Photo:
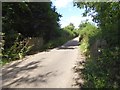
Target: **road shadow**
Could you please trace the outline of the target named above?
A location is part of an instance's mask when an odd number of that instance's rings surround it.
[[[17,62],[11,65],[9,65],[5,67],[3,67],[2,72],[2,76],[3,88],[9,88],[11,85],[18,86],[22,84],[23,85],[25,83],[29,84],[33,83],[35,84],[39,83],[43,83],[47,82],[47,77],[54,74],[51,73],[53,72],[47,72],[44,74],[37,74],[35,77],[33,73],[32,75],[29,73],[36,69],[44,67],[42,66],[41,65],[41,61],[39,60],[40,61],[36,61],[30,62],[26,64],[21,66],[22,61]],[[36,71],[35,73],[37,73]]]
[[[30,84],[38,87],[39,86],[40,88],[40,84],[47,83],[48,78],[50,78],[52,76],[56,76],[54,73],[49,71],[50,72],[43,73],[45,74],[40,74],[36,76],[32,77],[34,76],[28,75],[20,77],[15,80],[14,80],[8,84],[3,86],[3,88],[10,88],[11,85],[14,85],[16,87],[22,85],[24,86],[24,84],[28,83],[27,84],[27,85],[31,85]],[[28,87],[30,86],[25,86],[27,87]],[[21,88],[22,88],[22,87],[21,86]]]
[[[79,59],[79,61],[77,61],[75,66],[73,68],[74,74],[75,74],[73,78],[74,82],[75,83],[71,86],[77,87],[76,86],[82,89],[82,88],[84,84],[84,76],[83,71],[84,73],[85,67],[86,59],[84,55],[81,55]]]
[[[75,46],[78,46],[79,44],[80,43],[76,40],[73,40],[69,41],[63,45],[58,47],[57,49],[59,50],[60,49],[75,49],[74,45]]]

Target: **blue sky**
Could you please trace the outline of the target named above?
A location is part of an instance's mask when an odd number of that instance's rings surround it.
[[[82,13],[86,10],[85,9],[81,9],[76,7],[77,6],[73,6],[73,0],[52,0],[54,6],[56,6],[57,10],[57,12],[61,14],[63,17],[62,16],[60,20],[62,21],[60,21],[61,27],[63,27],[69,25],[69,23],[73,23],[77,29],[78,26],[81,22],[86,20],[86,19],[90,20],[88,21],[93,23],[92,20],[93,19],[89,16],[85,17],[82,17]]]

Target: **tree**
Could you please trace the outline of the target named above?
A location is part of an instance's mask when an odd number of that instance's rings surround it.
[[[5,40],[3,54],[4,52],[4,59],[11,60],[17,59],[25,54],[29,51],[30,47],[27,47],[27,39],[25,38],[34,37],[43,37],[45,43],[49,41],[58,37],[59,37],[59,28],[60,30],[59,22],[61,15],[56,12],[56,9],[54,5],[53,7],[51,2],[8,2],[10,3],[3,2],[2,5],[2,25],[3,33],[5,34],[3,39]]]
[[[80,8],[84,8],[85,6],[86,10],[84,14],[85,15],[89,14],[90,15],[93,17],[93,21],[97,23],[98,23],[98,25],[102,30],[103,34],[104,33],[102,37],[103,37],[110,43],[112,43],[109,45],[112,45],[113,43],[111,42],[115,42],[114,43],[115,46],[115,43],[118,44],[118,39],[116,38],[120,38],[120,31],[118,25],[119,27],[120,17],[119,19],[120,14],[119,10],[120,4],[116,2],[86,2],[88,3],[82,2],[80,3],[79,1],[78,3],[74,3]],[[91,14],[91,11],[95,13],[97,14],[92,15],[94,14]],[[113,39],[113,37],[115,37],[114,40]],[[105,35],[106,34],[108,35]]]
[[[79,26],[78,26],[81,31],[84,27],[87,27],[85,26],[89,23],[86,22],[81,23]]]
[[[88,39],[89,41],[86,43],[90,44],[90,38],[93,42],[91,44],[95,43],[96,40],[102,40],[106,41],[107,47],[101,49],[102,53],[100,53],[100,54],[97,58],[93,57],[88,57],[87,65],[86,65],[84,74],[86,73],[85,77],[87,80],[86,84],[85,82],[86,87],[101,88],[101,87],[118,88],[120,87],[120,78],[117,77],[120,77],[120,73],[118,73],[120,70],[119,66],[120,60],[120,41],[119,43],[120,33],[119,27],[120,19],[120,14],[119,10],[120,4],[117,2],[86,2],[88,3],[82,2],[76,2],[78,3],[74,3],[80,8],[86,8],[84,15],[88,15],[88,14],[92,16],[94,22],[98,23],[98,26],[100,30],[95,36],[92,36],[92,38],[89,37]],[[97,14],[90,14],[94,12]],[[92,33],[91,31],[90,34]],[[94,40],[92,39],[95,38]],[[91,76],[93,77],[88,77]]]
[[[28,3],[24,2],[20,2],[14,3],[16,2],[12,2],[10,3],[4,3],[2,4],[3,8],[2,12],[3,12],[2,18],[3,22],[3,32],[7,34],[6,35],[10,32],[11,32],[11,30],[22,34],[25,37],[37,37],[39,36],[44,37],[44,40],[47,41],[58,36],[58,31],[60,27],[59,24],[59,18],[62,16],[56,12],[56,8],[53,6],[52,8],[52,3],[50,2],[39,2],[41,3],[31,2]]]
[[[72,31],[76,28],[75,27],[73,23],[70,23],[69,25],[64,28]]]

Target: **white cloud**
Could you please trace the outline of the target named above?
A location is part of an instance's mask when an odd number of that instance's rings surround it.
[[[68,4],[69,6],[69,2],[70,3],[74,0],[52,0],[54,4],[57,8],[62,8],[67,6]]]
[[[80,23],[85,21],[87,18],[89,22],[93,23],[92,18],[90,16],[84,17],[81,16],[83,15],[80,16],[72,16],[68,18],[64,19],[66,18],[61,18],[61,23],[60,21],[61,27],[65,27],[66,26],[70,24],[68,23],[73,23],[77,29]]]

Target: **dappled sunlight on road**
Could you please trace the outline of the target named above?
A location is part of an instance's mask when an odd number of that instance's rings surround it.
[[[74,73],[72,69],[75,64],[76,60],[77,62],[78,52],[78,37],[74,39],[69,41],[63,45],[59,47],[49,50],[51,51],[46,52],[42,52],[32,55],[26,57],[26,59],[15,61],[9,64],[4,66],[3,69],[3,74],[2,72],[3,80],[3,87],[8,87],[17,88],[15,87],[24,88],[41,88],[47,87],[45,88],[70,88],[73,82],[73,77]]]

